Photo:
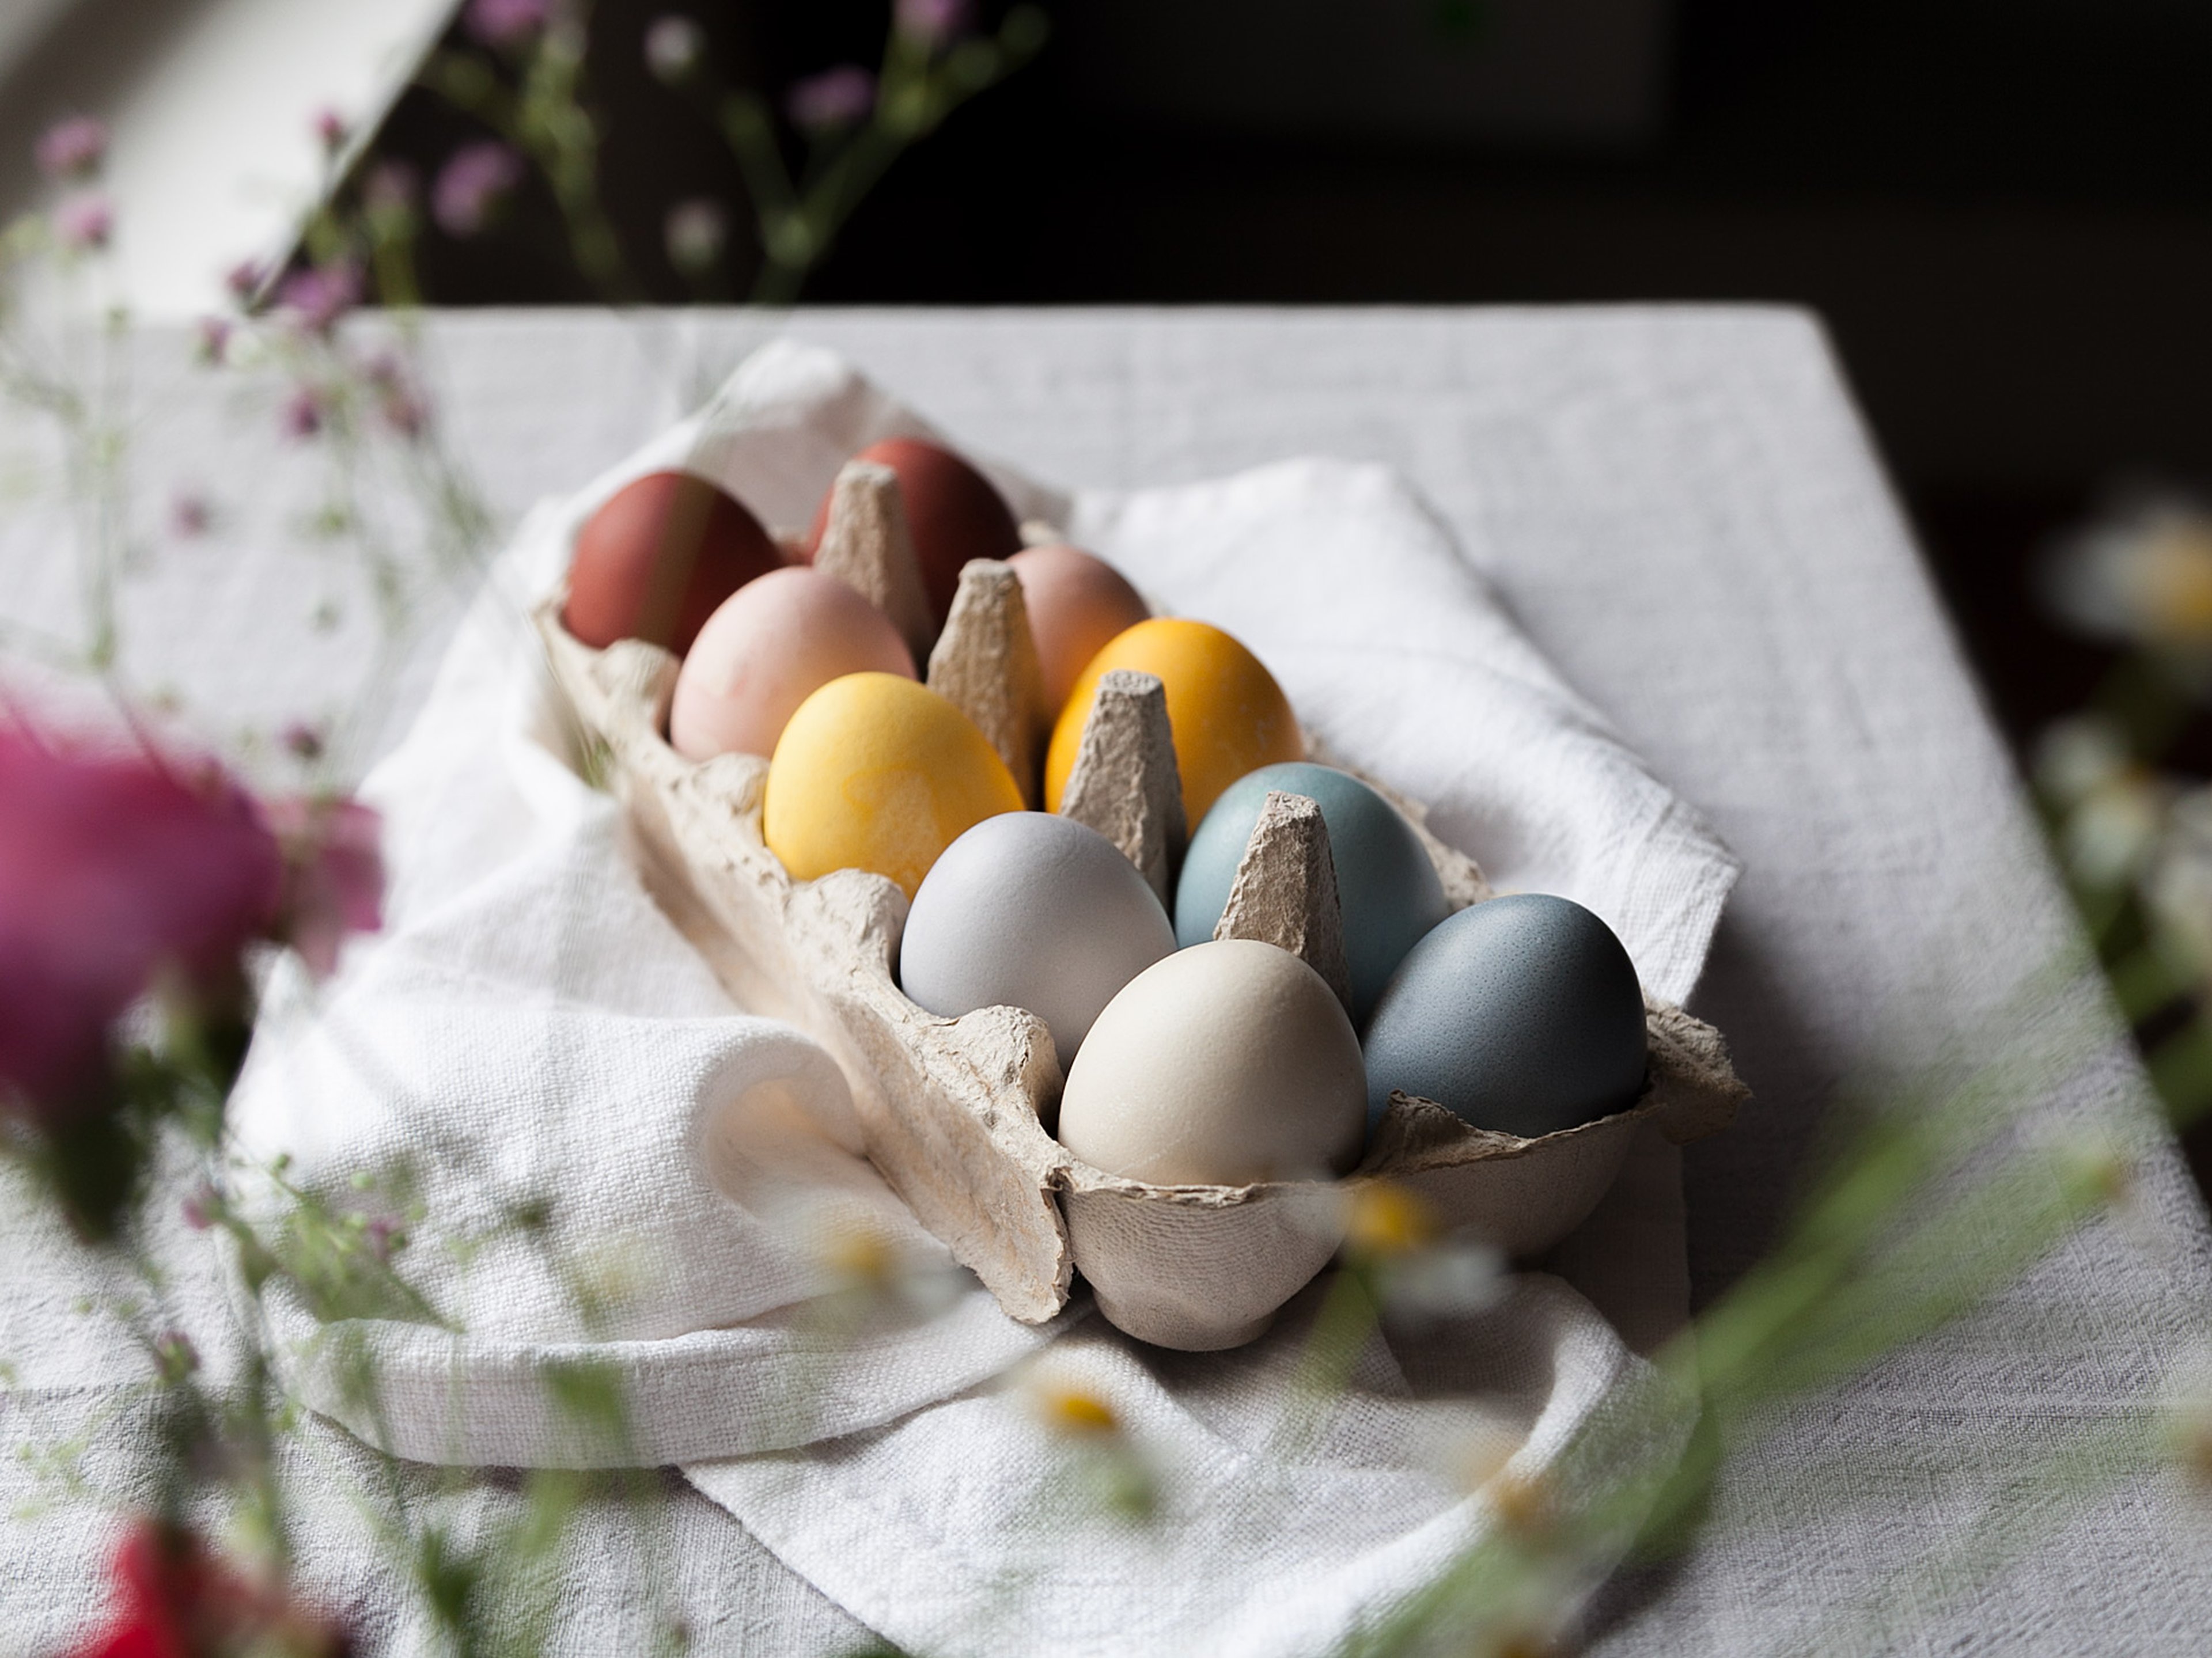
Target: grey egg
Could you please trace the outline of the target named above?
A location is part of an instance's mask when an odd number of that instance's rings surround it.
[[[1526,893],[1498,898],[1463,909],[1432,928],[1407,956],[1376,1006],[1364,1041],[1370,1132],[1382,1118],[1393,1090],[1434,1101],[1478,1127],[1532,1138],[1589,1122],[1630,1106],[1642,1090],[1646,1067],[1646,1035],[1641,992],[1634,965],[1618,938],[1601,919],[1571,900]]]

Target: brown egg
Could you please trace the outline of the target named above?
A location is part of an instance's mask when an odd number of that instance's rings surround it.
[[[1048,708],[1056,715],[1085,665],[1113,638],[1151,615],[1136,590],[1111,566],[1093,556],[1066,544],[1027,548],[1010,561],[1019,579],[1030,628],[1036,646]]]
[[[621,638],[637,638],[664,646],[682,656],[721,602],[751,578],[783,566],[783,556],[772,537],[744,506],[704,478],[672,470],[649,474],[621,489],[595,512],[577,534],[562,620],[570,633],[587,645],[602,649]]]
[[[941,625],[951,606],[962,567],[974,558],[1009,559],[1023,546],[1012,512],[991,483],[965,459],[937,445],[915,439],[890,439],[871,445],[853,458],[889,466],[898,477],[933,622]],[[806,544],[810,560],[826,526],[830,496],[825,494]]]

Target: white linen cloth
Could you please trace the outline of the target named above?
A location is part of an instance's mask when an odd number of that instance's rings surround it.
[[[1350,1388],[1298,1447],[1281,1438],[1318,1284],[1259,1344],[1227,1355],[1164,1355],[1127,1340],[1076,1306],[1042,1330],[1015,1324],[918,1229],[860,1157],[848,1089],[827,1055],[787,1027],[737,1012],[627,863],[617,806],[572,771],[523,610],[558,578],[576,524],[630,477],[678,460],[716,477],[774,524],[802,522],[842,459],[876,437],[929,429],[831,353],[781,342],[752,357],[709,405],[569,501],[534,513],[455,641],[413,733],[369,780],[395,874],[386,936],[358,945],[325,999],[282,987],[233,1108],[240,1144],[313,1187],[404,1165],[428,1216],[404,1260],[459,1332],[393,1317],[319,1321],[293,1297],[267,1307],[301,1395],[367,1440],[417,1460],[507,1465],[672,1461],[823,1591],[900,1643],[924,1650],[1143,1653],[1175,1637],[1252,1653],[1314,1650],[1413,1590],[1488,1522],[1464,1467],[1542,1469],[1595,1410],[1648,1407],[1649,1370],[1583,1294],[1548,1273],[1519,1278],[1498,1303],[1365,1351]],[[1567,892],[1612,921],[1654,991],[1680,999],[1693,982],[1735,867],[1716,840],[1555,677],[1409,489],[1385,468],[1303,459],[1196,487],[1064,498],[1003,472],[999,482],[1023,513],[1062,519],[1168,607],[1230,626],[1273,664],[1303,717],[1340,751],[1437,805],[1437,826],[1480,854],[1500,884]],[[1624,1195],[1558,1263],[1647,1341],[1686,1313],[1678,1173],[1656,1143],[1641,1150]],[[1031,1418],[1032,1381],[988,1385],[1049,1342],[1051,1366],[1109,1400],[1160,1492],[1151,1525],[1070,1519],[1071,1452]],[[859,1212],[939,1293],[843,1321],[835,1270],[791,1225],[791,1188],[801,1183]],[[588,1360],[613,1370],[629,1407],[619,1439],[556,1407],[548,1368]],[[1652,1429],[1667,1443],[1688,1429],[1679,1406]],[[542,1228],[519,1231],[506,1218],[536,1204]]]

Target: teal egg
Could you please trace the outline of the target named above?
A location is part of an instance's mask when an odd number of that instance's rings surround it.
[[[1283,762],[1249,772],[1223,793],[1189,841],[1176,892],[1175,922],[1179,947],[1209,941],[1226,907],[1238,864],[1270,790],[1302,795],[1316,801],[1328,829],[1341,907],[1355,1024],[1365,1019],[1407,952],[1449,912],[1437,872],[1409,823],[1374,789],[1343,771],[1309,762]]]
[[[1372,1132],[1395,1090],[1436,1102],[1476,1127],[1531,1139],[1588,1122],[1629,1107],[1642,1090],[1647,1063],[1643,997],[1634,964],[1617,937],[1601,919],[1571,900],[1525,893],[1492,900],[1462,909],[1431,931],[1408,953],[1377,1005],[1364,1040]]]

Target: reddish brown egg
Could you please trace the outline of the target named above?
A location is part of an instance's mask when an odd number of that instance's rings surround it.
[[[961,457],[937,445],[915,439],[890,439],[872,445],[853,458],[888,466],[897,475],[933,621],[941,624],[951,606],[962,567],[974,558],[1007,560],[1022,549],[1020,535],[1012,510],[987,477]],[[827,520],[830,496],[825,495],[807,540],[808,557],[819,544]]]
[[[635,638],[665,646],[681,657],[720,603],[751,578],[783,566],[782,552],[745,506],[702,477],[672,470],[649,474],[621,489],[593,513],[577,535],[562,621],[571,634],[585,643],[602,649],[619,639]]]

